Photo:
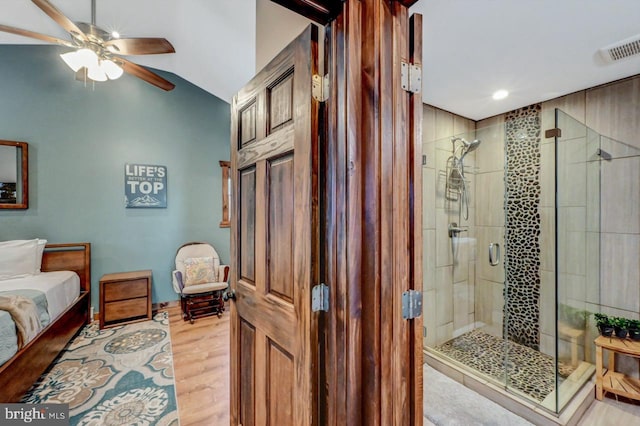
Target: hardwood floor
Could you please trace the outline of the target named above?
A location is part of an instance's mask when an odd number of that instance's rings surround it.
[[[201,425],[210,426],[229,425],[229,314],[228,309],[220,319],[216,316],[198,318],[193,325],[181,318],[180,306],[166,308],[169,314],[177,398],[181,426]]]
[[[169,313],[177,397],[181,426],[225,426],[229,424],[229,314],[228,309],[220,319],[215,316],[197,319],[194,325],[182,320],[179,306],[166,308]],[[595,401],[578,424],[583,426],[599,425],[640,424],[640,405],[605,399],[605,401]],[[429,424],[425,418],[425,425]]]

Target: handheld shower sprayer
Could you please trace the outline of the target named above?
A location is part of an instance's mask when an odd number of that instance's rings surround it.
[[[481,140],[476,139],[470,142],[467,141],[463,139],[461,139],[462,143],[464,144],[463,153],[460,159],[461,162],[467,154],[477,149],[481,142]]]
[[[461,137],[451,137],[452,149],[452,155],[447,161],[447,179],[446,194],[454,193],[455,198],[450,198],[460,202],[459,210],[460,222],[462,218],[468,219],[469,201],[468,190],[465,178],[463,160],[467,154],[477,149],[481,142],[478,138],[470,142]],[[450,236],[457,235],[461,232],[454,229],[454,235],[450,232]]]

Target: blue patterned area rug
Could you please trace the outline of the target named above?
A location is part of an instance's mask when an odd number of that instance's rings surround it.
[[[174,379],[168,313],[162,312],[157,314],[153,320],[100,330],[97,322],[87,325],[67,347],[50,368],[27,393],[21,402],[27,403],[53,403],[70,404],[70,425],[109,426],[113,425],[142,426],[178,426],[179,422]]]

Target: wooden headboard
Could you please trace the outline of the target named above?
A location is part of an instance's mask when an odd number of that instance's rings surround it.
[[[47,244],[44,251],[41,271],[46,272],[68,270],[76,272],[80,278],[80,288],[82,292],[90,292],[91,286],[91,243],[66,243],[64,244]]]

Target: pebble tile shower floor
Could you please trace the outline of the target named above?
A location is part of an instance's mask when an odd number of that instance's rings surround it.
[[[434,348],[438,352],[456,361],[504,383],[505,377],[505,365],[508,380],[507,385],[531,397],[539,402],[543,401],[547,395],[555,389],[555,364],[553,358],[525,346],[493,336],[477,329],[466,333]],[[563,365],[559,365],[560,375],[567,377],[572,370]]]

